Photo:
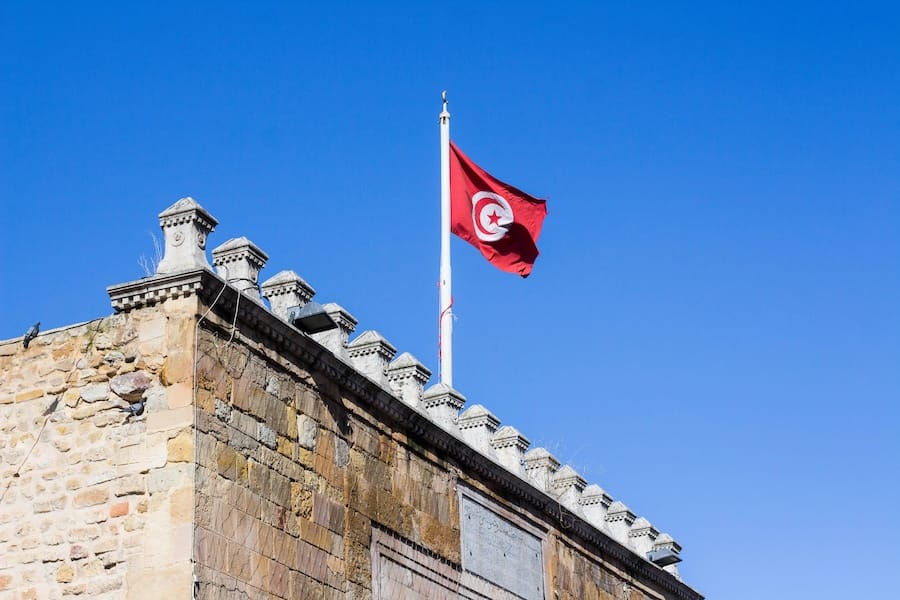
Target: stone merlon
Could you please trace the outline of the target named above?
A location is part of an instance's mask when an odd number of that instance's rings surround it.
[[[404,352],[392,361],[387,368],[386,373],[389,384],[398,396],[407,404],[414,407],[420,407],[424,386],[431,377],[431,371],[410,353]]]
[[[526,476],[525,470],[523,464],[523,455],[530,445],[530,441],[513,426],[503,426],[496,431],[493,436],[491,441],[491,445],[494,450],[498,460],[503,466],[522,477]]]
[[[501,421],[482,405],[475,404],[459,414],[457,421],[462,437],[469,445],[490,456],[495,456],[491,441]]]
[[[258,301],[260,297],[258,286],[258,277],[269,256],[244,236],[233,238],[212,250],[213,262],[219,275],[227,280],[229,284],[248,296]]]
[[[579,501],[587,483],[570,465],[565,465],[550,477],[550,489],[557,497],[562,505],[574,512],[580,512],[580,506]]]
[[[547,449],[539,447],[528,451],[523,457],[523,462],[527,477],[537,488],[546,491],[550,491],[550,477],[560,467],[560,462]]]
[[[585,487],[579,501],[582,507],[582,512],[587,520],[592,524],[599,529],[606,530],[606,517],[608,509],[612,502],[612,497],[603,490],[599,485],[592,484]]]
[[[438,383],[425,390],[422,403],[423,407],[434,421],[446,429],[453,430],[457,429],[457,420],[459,411],[466,401],[465,397],[453,388],[444,383]]]
[[[337,329],[333,329],[318,333],[314,333],[311,337],[330,350],[337,356],[347,362],[351,362],[347,346],[349,337],[355,330],[358,323],[357,319],[339,304],[333,303],[325,303],[324,309],[338,325]]]
[[[354,366],[369,378],[385,387],[389,387],[386,371],[388,365],[396,352],[396,348],[376,331],[370,330],[362,333],[347,346],[349,356]]]
[[[272,312],[283,319],[287,320],[288,309],[297,306],[302,306],[311,301],[315,294],[315,290],[293,270],[283,270],[261,284],[262,296],[269,300]]]
[[[164,237],[164,256],[155,269],[157,274],[168,274],[200,268],[211,269],[205,253],[208,235],[214,230],[218,222],[211,214],[192,198],[186,196],[159,214],[159,221]]]
[[[606,520],[608,532],[618,541],[624,545],[627,545],[631,526],[634,522],[636,517],[624,503],[620,501],[614,501],[607,511]]]

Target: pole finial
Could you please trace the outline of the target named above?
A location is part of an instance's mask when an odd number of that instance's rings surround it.
[[[448,99],[447,98],[447,91],[443,90],[441,94],[441,98],[443,103],[443,111],[446,112],[447,110]]]

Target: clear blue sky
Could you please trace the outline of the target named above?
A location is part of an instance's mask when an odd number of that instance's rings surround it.
[[[112,312],[104,286],[140,278],[139,256],[151,253],[158,211],[191,194],[221,221],[209,247],[244,234],[271,255],[262,278],[293,268],[318,290],[317,300],[340,302],[360,319],[359,331],[374,328],[436,370],[439,191],[438,132],[439,92],[449,89],[453,138],[469,156],[500,178],[549,201],[538,262],[529,280],[497,271],[461,240],[453,240],[457,387],[473,402],[481,403],[684,544],[684,579],[712,599],[885,597],[900,587],[900,177],[900,10],[894,4],[812,2],[580,4],[417,3],[413,5],[300,4],[52,3],[0,3],[0,338],[19,336],[37,319],[48,329]]]

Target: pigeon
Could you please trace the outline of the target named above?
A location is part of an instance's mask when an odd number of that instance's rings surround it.
[[[140,416],[144,411],[145,404],[143,399],[140,402],[126,406],[121,408],[122,411],[127,413],[126,420],[127,420],[134,416]]]
[[[28,348],[29,344],[33,339],[37,337],[40,327],[40,322],[37,322],[25,333],[23,341],[24,348]]]

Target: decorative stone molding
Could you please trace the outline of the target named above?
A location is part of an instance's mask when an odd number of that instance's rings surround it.
[[[150,306],[170,300],[190,296],[198,293],[203,289],[205,280],[209,279],[218,280],[209,270],[201,268],[193,271],[184,271],[173,274],[161,275],[130,282],[114,285],[107,288],[113,309],[117,312],[127,312],[134,309]]]
[[[625,504],[620,501],[614,501],[610,506],[607,512],[606,518],[607,530],[614,539],[624,545],[628,544],[629,535],[631,526],[634,522],[636,517]]]
[[[581,505],[582,513],[589,522],[599,529],[606,530],[606,517],[608,509],[612,502],[612,497],[605,492],[599,485],[591,484],[584,488],[579,502]]]
[[[293,270],[283,270],[261,284],[262,296],[269,300],[272,312],[282,319],[287,320],[288,309],[297,306],[302,306],[309,302],[315,294],[315,290]]]
[[[347,311],[341,306],[335,303],[328,303],[324,305],[326,311],[338,325],[338,328],[312,334],[311,337],[330,350],[334,355],[339,357],[348,362],[350,361],[349,353],[347,349],[349,335],[353,333],[358,322],[356,318]]]
[[[646,557],[646,554],[653,549],[654,544],[660,532],[644,517],[638,517],[631,526],[629,533],[629,541],[632,548],[640,555]]]
[[[255,300],[260,301],[258,282],[259,272],[264,266],[268,259],[268,255],[245,237],[241,236],[227,241],[212,251],[213,262],[219,275],[227,280],[229,284],[241,292]]]
[[[384,387],[389,387],[386,371],[388,364],[396,352],[396,348],[376,331],[370,330],[364,332],[347,346],[348,354],[353,365],[366,376]]]
[[[424,386],[431,376],[431,371],[408,352],[404,352],[389,364],[386,371],[388,382],[397,395],[407,404],[414,407],[419,407],[423,394]]]
[[[467,443],[481,452],[490,456],[495,456],[491,443],[494,434],[500,423],[499,419],[482,405],[477,404],[469,407],[458,416],[457,423],[463,438]]]
[[[184,197],[159,214],[159,221],[164,237],[164,256],[157,266],[155,274],[167,274],[200,268],[211,269],[205,251],[208,236],[214,229],[218,222],[212,215],[191,197]]]
[[[446,430],[456,430],[459,411],[466,401],[465,397],[453,388],[444,383],[437,383],[424,391],[422,405],[432,420]]]
[[[505,426],[498,429],[494,434],[491,440],[491,445],[500,464],[516,474],[524,478],[526,474],[522,463],[523,459],[523,455],[530,445],[530,441],[515,428],[511,426]]]
[[[559,469],[560,465],[559,461],[550,452],[544,448],[539,447],[529,451],[522,457],[527,478],[539,489],[546,492],[550,492],[550,476]]]
[[[575,469],[568,465],[564,465],[549,478],[550,490],[558,499],[560,503],[571,511],[576,513],[580,511],[580,506],[579,501],[586,486],[586,482]]]

